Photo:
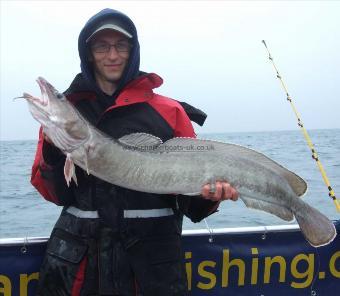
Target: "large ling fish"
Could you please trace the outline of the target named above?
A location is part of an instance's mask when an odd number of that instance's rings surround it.
[[[64,169],[66,181],[69,185],[72,179],[76,182],[74,163],[95,176],[113,184],[139,191],[163,194],[171,193],[189,195],[199,195],[203,185],[218,180],[228,181],[239,193],[240,198],[248,207],[265,211],[275,215],[287,221],[291,221],[295,217],[305,237],[311,245],[316,247],[328,244],[336,237],[336,231],[334,225],[328,218],[298,197],[306,193],[307,185],[303,179],[262,154],[242,146],[214,141],[188,138],[174,138],[164,143],[159,139],[148,134],[138,133],[125,136],[117,140],[111,138],[101,132],[86,121],[70,102],[48,82],[40,76],[37,80],[43,96],[39,98],[24,93],[23,97],[27,100],[32,115],[42,126],[45,133],[52,141],[67,156]]]

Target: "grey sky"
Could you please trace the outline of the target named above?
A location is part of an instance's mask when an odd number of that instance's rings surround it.
[[[261,40],[265,39],[284,79],[307,128],[340,128],[340,89],[339,85],[340,69],[340,3],[336,1],[289,1],[281,2],[267,1],[261,2],[233,1],[174,1],[170,2],[156,1],[94,1],[43,1],[1,1],[1,140],[24,139],[37,139],[38,125],[31,116],[24,101],[12,101],[13,97],[20,95],[25,91],[39,96],[40,92],[35,80],[37,76],[43,76],[61,91],[65,90],[79,70],[77,43],[78,34],[88,18],[105,7],[121,10],[133,19],[138,29],[141,46],[141,70],[158,73],[164,80],[164,85],[156,91],[164,95],[189,102],[208,113],[208,120],[203,128],[196,127],[196,132],[229,132],[297,129],[296,120],[280,86]]]

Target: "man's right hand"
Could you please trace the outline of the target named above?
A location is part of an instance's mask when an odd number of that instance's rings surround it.
[[[202,195],[204,199],[208,199],[214,201],[219,201],[228,200],[237,201],[239,194],[236,189],[231,186],[228,182],[224,181],[216,181],[215,184],[215,188],[214,192],[210,192],[211,186],[211,184],[207,184],[202,187],[201,194]]]

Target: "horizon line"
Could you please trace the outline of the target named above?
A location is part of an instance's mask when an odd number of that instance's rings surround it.
[[[301,132],[301,130],[300,129],[296,129],[294,130],[269,130],[249,131],[238,131],[218,132],[198,132],[197,135],[217,134],[237,134],[256,133],[261,133],[280,132]],[[39,138],[34,139],[30,138],[32,139],[0,139],[0,142],[23,141],[37,141],[38,139]],[[317,129],[309,129],[306,131],[315,131],[334,130],[340,130],[340,128],[319,128]]]

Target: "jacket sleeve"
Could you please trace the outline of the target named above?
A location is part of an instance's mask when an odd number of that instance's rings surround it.
[[[32,168],[31,183],[45,199],[58,205],[70,205],[73,199],[73,193],[71,187],[67,186],[64,176],[63,167],[64,167],[65,157],[58,148],[44,140],[42,130],[40,127],[39,138],[35,158]]]
[[[196,223],[200,221],[206,217],[216,212],[220,202],[216,202],[204,199],[200,196],[196,196],[192,197],[183,195],[178,195],[177,200],[180,211],[192,220],[191,221]],[[182,106],[179,106],[177,110],[176,119],[176,125],[174,133],[174,137],[190,137],[195,138],[196,136],[193,127],[189,118]]]

